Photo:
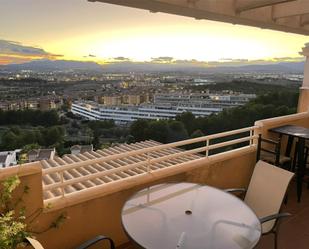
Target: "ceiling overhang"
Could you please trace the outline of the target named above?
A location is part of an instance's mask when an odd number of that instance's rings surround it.
[[[131,7],[148,10],[152,12],[160,12],[196,18],[197,19],[204,19],[229,23],[236,24],[245,25],[268,29],[307,35],[309,35],[309,0],[87,0],[93,2],[101,2]]]

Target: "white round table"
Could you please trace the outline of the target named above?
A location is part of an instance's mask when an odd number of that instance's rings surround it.
[[[141,248],[154,249],[175,249],[179,248],[194,249],[247,249],[254,248],[261,236],[261,225],[258,219],[254,213],[244,202],[232,195],[223,191],[209,186],[190,183],[173,183],[156,185],[142,190],[133,195],[125,204],[122,211],[122,221],[123,227],[128,236]]]

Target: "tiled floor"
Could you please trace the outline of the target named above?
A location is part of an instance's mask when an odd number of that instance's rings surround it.
[[[303,188],[303,192],[302,199],[300,203],[297,202],[296,197],[296,193],[295,182],[292,182],[289,191],[289,199],[287,205],[283,204],[283,212],[288,212],[292,214],[292,216],[283,220],[281,224],[280,224],[278,249],[309,249],[309,191],[304,184]],[[256,249],[273,249],[273,235],[271,234],[262,237]],[[118,249],[135,249],[133,245],[127,243]],[[229,249],[227,248],[221,248],[224,249]]]

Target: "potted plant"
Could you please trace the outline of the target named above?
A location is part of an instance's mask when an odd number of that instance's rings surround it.
[[[22,206],[23,200],[23,196],[29,192],[29,187],[25,186],[20,196],[16,198],[15,195],[13,199],[13,193],[16,188],[20,185],[20,179],[16,176],[12,176],[1,182],[0,187],[0,249],[10,249],[23,248],[27,246],[27,243],[25,243],[27,237],[32,237],[36,234],[43,233],[31,231],[31,224],[39,217],[44,208],[35,210],[36,211],[26,217],[26,208]],[[44,232],[52,228],[57,228],[66,218],[65,214],[61,214],[55,221],[51,223],[49,227],[42,232]]]

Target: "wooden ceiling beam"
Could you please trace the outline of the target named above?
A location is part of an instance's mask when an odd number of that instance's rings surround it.
[[[273,14],[273,18],[276,19],[285,18],[295,16],[299,16],[307,14],[309,14],[309,1],[307,0],[297,0],[299,1],[287,3],[283,5],[279,5],[275,7],[274,6]]]
[[[251,4],[258,1],[258,2],[266,4],[266,0],[231,0],[223,5],[223,1],[205,0],[201,0],[196,2],[195,6],[191,6],[187,0],[108,0],[87,0],[93,2],[100,2],[124,6],[148,10],[151,12],[160,12],[196,18],[197,19],[204,19],[229,23],[245,25],[276,30],[285,32],[289,32],[306,35],[309,35],[309,27],[307,26],[295,25],[295,20],[284,22],[276,22],[275,18],[286,13],[281,12],[281,7],[290,5],[291,4],[300,4],[305,5],[309,4],[309,0],[284,0],[285,4],[280,0],[281,4],[279,4],[278,0],[267,0],[267,4],[272,3],[271,12],[272,14],[270,18],[269,10],[265,13],[264,9],[256,9],[257,14],[253,15],[249,15],[250,12],[245,12],[242,14],[235,15],[235,7],[241,7],[246,3],[250,1]],[[292,11],[287,7],[284,11],[289,13]]]
[[[296,0],[254,0],[249,1],[247,0],[246,1],[239,2],[241,1],[236,2],[238,3],[236,7],[236,13],[240,13],[242,12],[251,10],[264,7],[273,6],[279,4],[298,1]]]

